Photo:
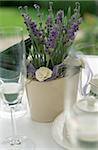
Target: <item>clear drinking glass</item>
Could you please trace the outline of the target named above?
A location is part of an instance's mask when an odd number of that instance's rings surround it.
[[[98,148],[98,66],[97,68],[98,62],[98,44],[94,43],[95,44],[91,44],[83,43],[79,45],[78,50],[78,51],[82,51],[83,53],[81,56],[79,55],[84,62],[84,67],[82,70],[82,77],[80,83],[82,88],[81,89],[81,96],[77,97],[76,101],[71,106],[70,103],[72,104],[72,103],[73,99],[66,100],[68,101],[65,110],[68,108],[69,108],[68,112],[66,112],[66,118],[64,130],[64,140],[66,147],[66,148],[70,149],[81,150],[97,150]],[[84,72],[85,72],[87,68],[86,65],[89,67],[89,73],[91,73],[91,75],[90,80],[85,80],[86,76]],[[85,81],[85,85],[84,87],[84,83]]]
[[[23,40],[23,31],[21,27],[11,27],[7,28],[2,27],[1,29],[0,27],[0,99],[9,107],[10,111],[11,120],[12,128],[12,137],[9,137],[0,143],[0,149],[4,150],[13,149],[11,148],[16,149],[14,148],[21,150],[27,149],[29,145],[29,150],[30,148],[33,150],[34,146],[32,142],[29,138],[23,136],[19,137],[17,135],[16,131],[15,118],[14,113],[15,115],[15,109],[21,102],[23,96],[25,84],[26,74],[25,55],[25,48]]]

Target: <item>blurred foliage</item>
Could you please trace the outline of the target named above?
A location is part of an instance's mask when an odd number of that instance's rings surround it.
[[[95,54],[93,55],[97,54],[98,56],[98,17],[95,16],[91,14],[85,14],[84,16],[84,20],[81,26],[81,30],[79,31],[76,39],[75,44],[78,45],[78,49],[81,49],[83,53],[88,54]]]
[[[1,0],[0,2],[0,6],[7,6],[5,7],[12,6],[21,6],[19,5],[25,6],[23,5],[33,6],[34,3],[36,3],[40,4],[41,7],[45,9],[48,9],[48,5],[49,1],[52,1],[50,0],[12,0],[14,1],[10,0]],[[87,12],[91,13],[96,14],[96,8],[95,10],[96,6],[96,1],[98,0],[94,1],[96,0],[89,0],[85,1],[87,0],[81,1],[83,0],[77,0],[80,2],[81,8],[81,12],[82,14],[86,12]],[[63,9],[66,11],[69,5],[72,7],[73,10],[74,4],[76,0],[52,0],[54,3],[54,10]]]
[[[96,2],[94,0],[90,1],[92,0],[88,1],[84,1],[80,0],[81,1],[78,0],[80,2],[81,8],[81,13],[82,15],[87,12],[89,13],[96,14]],[[69,6],[73,9],[75,2],[76,1],[78,1],[76,0],[74,0],[70,1],[72,0],[67,1],[69,0],[65,0],[61,1],[63,0],[59,1],[61,0],[57,1],[56,0],[52,1],[54,2],[54,10],[63,9],[66,11]],[[48,0],[44,1],[39,1],[39,4],[42,6],[40,7],[48,8],[48,1],[47,3]]]
[[[35,3],[39,3],[43,12],[44,12],[44,18],[45,16],[45,15],[48,9],[49,0],[27,0],[29,1],[25,0],[12,0],[14,1],[10,0],[11,1],[7,0],[6,1],[4,0],[0,0],[0,25],[4,26],[9,25],[7,26],[16,25],[23,26],[24,28],[24,25],[21,17],[17,8],[19,7],[17,6],[21,6],[28,5],[30,9],[30,12],[32,16],[34,19],[34,20],[38,19],[36,17],[36,12],[34,11],[33,4]],[[96,14],[96,2],[92,0],[93,1],[80,1],[81,7],[81,16],[83,16],[83,14],[87,13]],[[59,9],[64,9],[66,13],[68,7],[71,6],[73,10],[73,8],[76,0],[71,0],[73,1],[69,0],[70,1],[63,0],[59,1],[61,0],[53,0],[54,4],[53,5],[54,11],[58,10]],[[14,7],[11,7],[12,6]],[[43,20],[44,22],[44,19]]]

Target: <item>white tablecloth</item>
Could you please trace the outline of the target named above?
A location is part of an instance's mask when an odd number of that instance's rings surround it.
[[[51,131],[52,125],[52,123],[39,123],[31,120],[30,115],[28,110],[26,114],[26,115],[22,117],[16,119],[17,127],[17,132],[19,135],[23,135],[27,136],[32,139],[36,146],[36,150],[61,150],[64,149],[59,146],[59,144],[58,146],[54,140],[53,140]],[[3,138],[11,136],[11,126],[10,119],[4,118],[0,118],[0,140],[5,139]],[[27,102],[26,94],[25,92],[24,97]]]
[[[53,140],[51,131],[52,125],[52,123],[39,123],[31,120],[30,117],[29,111],[26,112],[28,113],[24,116],[20,118],[17,118],[16,120],[18,132],[19,135],[25,135],[32,139],[36,145],[36,150],[62,150],[63,148],[61,147]],[[4,138],[5,137],[9,137],[7,136],[11,135],[11,126],[10,119],[0,118],[0,140]],[[88,60],[88,64],[89,63],[91,68],[93,72],[93,74],[98,74],[98,57],[95,58],[97,59],[90,58],[90,60]],[[24,98],[26,102],[27,100],[26,93],[24,93]]]

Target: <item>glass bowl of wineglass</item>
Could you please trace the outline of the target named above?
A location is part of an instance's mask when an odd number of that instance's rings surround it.
[[[20,43],[21,39],[20,35],[18,35],[17,32],[19,28],[18,26],[17,29],[16,33],[13,33],[13,29],[11,27],[9,28],[6,27],[4,28],[1,27],[0,34],[0,64],[1,64],[0,67],[0,79],[1,77],[4,81],[4,83],[10,82],[10,79],[14,80],[12,81],[18,80],[18,75],[15,75],[15,70],[14,72],[12,67],[11,69],[12,66],[11,61],[13,61],[13,63],[16,61],[16,57],[18,57],[19,53],[18,55],[16,52],[14,56],[14,48],[16,51],[17,47],[19,49],[21,49],[22,43]],[[26,115],[27,109],[27,102],[25,97],[24,99],[21,95],[20,101],[18,101],[18,103],[15,108],[15,117],[22,117],[25,113]],[[7,107],[7,103],[6,102],[1,100],[0,103],[0,117],[6,118],[10,118],[10,109],[11,108]],[[7,84],[7,85],[11,90],[10,86],[15,86],[13,85]],[[21,59],[19,58],[17,58],[17,59]],[[2,30],[4,29],[5,31]],[[21,92],[23,91],[22,89]],[[17,36],[15,35],[17,34]],[[13,90],[12,92],[14,92]],[[17,44],[18,43],[20,44]]]

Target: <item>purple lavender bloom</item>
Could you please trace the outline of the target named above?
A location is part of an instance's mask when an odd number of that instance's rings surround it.
[[[56,24],[61,24],[63,21],[64,16],[64,12],[61,10],[59,11],[58,11],[55,21]]]
[[[25,25],[26,23],[27,29],[29,32],[29,34],[31,38],[33,40],[32,38],[35,37],[37,38],[39,42],[43,44],[44,42],[45,44],[44,37],[44,31],[40,29],[37,29],[37,26],[35,22],[33,21],[32,21],[31,17],[26,14],[27,13],[22,13],[22,15],[24,19],[24,20]]]
[[[24,23],[26,24],[27,28],[27,29],[29,32],[31,39],[33,34],[33,36],[35,36],[40,39],[41,33],[41,32],[38,28],[37,30],[37,26],[35,22],[33,21],[32,20],[32,19],[28,14],[24,13],[22,13],[22,17],[24,18]]]
[[[78,23],[73,23],[72,28],[74,31],[75,33],[79,28],[79,27]]]
[[[79,23],[78,22],[74,22],[74,23],[70,25],[70,27],[67,31],[67,36],[69,40],[74,40],[75,36],[75,31],[76,33],[79,29]]]
[[[32,31],[35,36],[37,32],[36,26],[36,23],[32,21],[31,17],[24,13],[22,15],[24,19],[24,23],[26,24],[27,28],[27,29],[30,33],[30,35]]]
[[[68,21],[68,25],[67,36],[69,40],[70,42],[70,40],[74,40],[75,36],[75,31],[76,33],[79,29],[79,26],[81,22],[80,13],[80,4],[78,3],[76,3],[76,6],[74,10],[74,13]]]
[[[53,25],[52,24],[52,17],[50,16],[48,16],[46,22],[46,28],[47,32],[49,32]]]
[[[38,32],[39,32],[36,27],[36,23],[34,22],[30,22],[29,24],[31,28],[31,30],[34,36],[38,36]]]
[[[28,63],[27,66],[27,75],[31,74],[33,77],[35,74],[36,70],[34,66],[30,63]]]
[[[58,36],[58,31],[56,27],[53,27],[53,28],[50,32],[46,45],[47,48],[55,48],[56,44],[56,40]]]
[[[73,29],[69,29],[67,32],[68,39],[73,40],[75,37],[75,33]]]

